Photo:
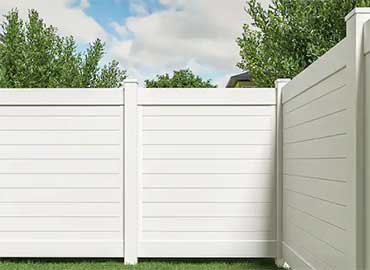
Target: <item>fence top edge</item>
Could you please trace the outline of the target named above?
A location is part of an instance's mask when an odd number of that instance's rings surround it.
[[[140,88],[138,91],[138,104],[141,105],[276,105],[276,93],[275,88],[152,88],[154,89],[146,88]]]
[[[26,106],[43,106],[47,105],[54,106],[63,106],[72,105],[70,106],[87,105],[95,106],[102,105],[124,105],[124,95],[122,89],[114,88],[98,88],[90,89],[80,88],[76,89],[70,88],[57,88],[53,89],[47,88],[33,88],[28,89],[22,88],[6,89],[2,88],[0,91],[0,106],[9,106],[13,105]]]
[[[223,87],[211,88],[152,88],[138,87],[141,89],[151,91],[172,91],[170,90],[179,91],[207,91],[220,92],[224,91],[229,92],[238,91],[259,90],[263,91],[264,90],[273,90],[276,88],[268,87],[258,87],[230,88]]]
[[[339,54],[341,56],[346,55],[346,51],[348,47],[348,40],[349,39],[345,38],[319,58],[285,85],[282,92],[282,102],[283,104],[287,102],[293,98],[303,93],[333,74],[340,71],[346,67],[347,63],[347,57],[338,57]]]
[[[22,91],[27,92],[31,92],[50,91],[58,91],[56,92],[65,91],[70,92],[75,91],[73,92],[80,91],[88,92],[107,91],[121,91],[124,89],[122,88],[0,88],[0,93],[3,92],[7,91],[12,92],[17,92],[17,91],[21,92]]]

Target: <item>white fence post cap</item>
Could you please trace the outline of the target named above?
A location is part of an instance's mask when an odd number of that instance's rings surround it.
[[[354,8],[350,13],[345,16],[345,21],[347,21],[353,17],[354,15],[361,14],[370,14],[370,8],[364,7],[362,8]]]
[[[131,84],[136,83],[134,84],[139,84],[138,80],[137,79],[129,78],[131,79],[126,79],[124,80],[124,84]]]

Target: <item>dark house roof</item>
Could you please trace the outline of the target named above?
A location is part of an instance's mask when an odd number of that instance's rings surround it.
[[[250,82],[251,80],[251,76],[249,72],[245,72],[240,74],[232,76],[229,80],[226,86],[226,88],[234,88],[237,83],[238,82],[245,81]]]

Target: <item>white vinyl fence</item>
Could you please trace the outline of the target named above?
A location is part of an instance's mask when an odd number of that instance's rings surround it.
[[[47,90],[25,90],[0,90],[0,257],[122,257],[124,249],[123,198],[123,92],[119,90],[98,89],[94,90],[57,89]]]
[[[136,82],[126,81],[125,92],[120,89],[25,89],[0,91],[0,257],[125,257],[126,262],[135,263],[138,257],[276,257],[275,116],[276,95],[274,89],[139,89]]]
[[[139,257],[275,257],[279,265],[286,263],[296,270],[357,270],[370,269],[370,212],[370,9],[356,9],[347,16],[347,37],[292,80],[280,79],[276,81],[276,88],[222,89],[140,89],[136,81],[126,80],[124,89],[0,89],[0,257],[123,257],[127,263],[136,263]]]
[[[274,257],[276,248],[275,212],[275,166],[274,162],[275,150],[275,89],[139,89],[137,117],[139,125],[138,129],[139,173],[136,185],[138,186],[140,207],[136,209],[139,222],[138,257]]]
[[[283,157],[280,164],[281,170],[279,177],[282,183],[283,213],[282,226],[282,256],[293,269],[327,269],[335,270],[364,269],[365,258],[369,259],[370,251],[365,249],[365,213],[364,208],[365,168],[369,171],[369,162],[364,167],[365,139],[369,140],[369,131],[364,137],[365,117],[369,118],[370,106],[364,107],[364,97],[369,98],[370,88],[365,89],[365,77],[369,80],[370,75],[368,69],[365,76],[365,55],[369,52],[369,41],[364,42],[363,33],[370,34],[369,28],[364,29],[364,23],[370,19],[370,9],[356,9],[347,16],[347,37],[299,75],[282,87],[282,109],[283,129],[282,133]],[[369,177],[366,185],[368,189]]]

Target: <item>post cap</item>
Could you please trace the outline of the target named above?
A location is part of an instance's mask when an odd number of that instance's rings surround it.
[[[139,84],[138,80],[137,79],[129,78],[130,79],[125,79],[124,82],[124,84]]]
[[[275,80],[275,85],[284,84],[288,83],[288,82],[292,80],[288,78],[280,78]]]
[[[370,8],[366,8],[364,7],[362,8],[354,8],[350,13],[346,15],[345,20],[346,22],[351,19],[354,15],[362,14],[366,14],[370,15]]]

